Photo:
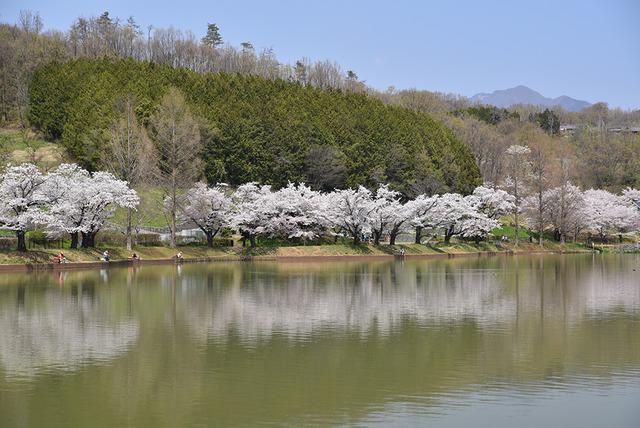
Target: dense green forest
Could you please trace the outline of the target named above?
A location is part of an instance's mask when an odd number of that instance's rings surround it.
[[[97,169],[103,164],[110,126],[117,119],[114,106],[124,97],[134,96],[138,121],[146,126],[169,87],[176,87],[182,92],[193,114],[199,119],[206,178],[210,181],[224,181],[233,184],[254,181],[282,186],[289,181],[307,181],[319,189],[389,182],[407,195],[446,190],[467,193],[481,182],[480,173],[470,149],[447,128],[428,114],[386,104],[367,95],[336,90],[323,90],[277,79],[271,80],[249,75],[199,72],[130,59],[77,59],[68,62],[46,64],[36,70],[29,85],[29,102],[28,119],[47,139],[60,141],[75,159],[88,169]]]

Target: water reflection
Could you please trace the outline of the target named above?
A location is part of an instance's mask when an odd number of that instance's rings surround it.
[[[177,279],[182,289],[179,305],[185,306],[186,320],[195,336],[204,340],[227,337],[233,329],[242,340],[253,341],[276,333],[300,339],[316,330],[355,331],[361,333],[389,334],[400,328],[403,322],[411,321],[423,326],[440,324],[471,323],[483,328],[512,328],[513,324],[541,317],[546,323],[558,320],[569,323],[579,323],[587,317],[607,316],[616,312],[635,314],[640,310],[640,293],[635,272],[622,266],[594,263],[584,269],[576,269],[576,264],[562,259],[541,257],[536,259],[505,258],[401,263],[347,263],[327,268],[327,264],[258,264],[247,268],[237,265],[203,272],[195,268]]]
[[[2,289],[0,296],[0,371],[9,376],[26,377],[34,376],[41,372],[54,370],[73,371],[89,362],[104,362],[123,354],[136,342],[139,332],[138,320],[130,316],[114,314],[110,307],[110,301],[96,298],[96,282],[86,277],[74,285],[63,290],[48,287],[36,288],[38,284],[53,282],[62,286],[70,272],[56,272],[51,275],[32,276],[33,284],[26,277],[14,284]],[[11,293],[17,297],[12,302]]]
[[[253,425],[258,424],[355,424],[391,421],[415,425],[419,415],[457,415],[493,395],[499,408],[558,393],[613,394],[628,384],[635,385],[640,377],[640,284],[637,276],[640,260],[637,256],[593,256],[589,255],[476,258],[397,262],[289,263],[239,263],[149,267],[0,277],[0,413],[10,422],[20,421],[27,411],[36,425],[85,425],[91,421],[104,421],[105,426]],[[83,401],[92,418],[81,412],[61,412],[60,404]],[[42,375],[19,381],[12,377],[18,373]],[[50,367],[63,367],[67,376],[61,376]],[[18,386],[29,386],[28,395]]]

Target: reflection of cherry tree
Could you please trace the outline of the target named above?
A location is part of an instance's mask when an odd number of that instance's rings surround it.
[[[47,293],[47,298],[39,301],[37,306],[25,307],[6,304],[0,307],[0,330],[6,333],[0,335],[0,366],[4,372],[12,376],[33,376],[45,370],[75,370],[84,364],[109,360],[124,354],[137,340],[139,332],[138,322],[134,319],[124,319],[111,323],[105,322],[105,314],[98,310],[89,299],[76,300],[52,293]]]
[[[493,269],[487,269],[481,264],[460,260],[425,265],[420,263],[365,265],[356,268],[345,265],[352,270],[328,272],[305,270],[283,273],[268,270],[247,279],[240,268],[234,271],[233,285],[216,291],[214,295],[202,296],[199,287],[188,287],[182,296],[188,323],[194,335],[202,339],[226,340],[231,330],[235,331],[243,341],[250,343],[266,339],[276,334],[292,338],[305,338],[326,328],[347,332],[392,334],[404,321],[411,320],[426,326],[471,321],[480,328],[510,328],[517,320],[538,319],[542,310],[546,319],[579,323],[585,316],[623,309],[634,312],[640,305],[640,296],[635,288],[631,272],[621,273],[601,267],[583,271],[579,277],[557,278],[543,264],[526,266],[517,280],[518,294],[513,289],[514,272],[505,268],[504,262],[498,262]],[[573,285],[557,296],[559,287],[554,280]],[[540,283],[546,283],[551,288],[542,301]],[[184,284],[193,284],[195,280],[183,275]]]

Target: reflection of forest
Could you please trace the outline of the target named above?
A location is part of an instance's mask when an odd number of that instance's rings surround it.
[[[125,332],[122,325],[136,325],[137,339],[127,345],[129,352],[113,352],[109,363],[92,366],[68,376],[42,375],[30,381],[30,393],[0,395],[0,414],[19,415],[15,409],[45,409],[91,397],[101,402],[91,412],[106,425],[144,424],[165,426],[216,421],[219,425],[316,421],[355,421],[390,402],[400,400],[438,406],[444,396],[461,394],[491,385],[528,393],[542,392],[551,383],[559,387],[615,382],[616,376],[637,377],[640,370],[640,285],[635,277],[640,260],[637,256],[537,256],[527,257],[466,258],[398,263],[242,263],[172,266],[68,273],[61,284],[56,274],[0,278],[0,331],[16,331],[19,311],[81,325],[87,322]],[[2,371],[17,370],[4,359],[20,360],[2,338],[0,387],[3,391]],[[62,420],[57,411],[34,412],[34,421]],[[56,335],[59,341],[84,340],[76,328],[68,336]],[[77,425],[83,425],[82,413],[66,415]],[[109,338],[123,346],[126,334],[114,334]],[[55,398],[51,393],[52,384],[57,386]],[[103,340],[95,328],[96,342]],[[37,331],[29,332],[37,343]],[[64,311],[76,314],[69,319]]]

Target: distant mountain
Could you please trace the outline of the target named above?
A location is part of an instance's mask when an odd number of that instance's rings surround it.
[[[501,90],[497,90],[491,93],[480,93],[471,97],[471,101],[495,106],[503,108],[509,107],[516,104],[524,104],[539,105],[547,107],[559,106],[568,111],[574,112],[581,111],[591,105],[589,102],[579,100],[566,96],[562,96],[555,98],[548,98],[533,90],[525,86],[520,85],[513,88]]]

